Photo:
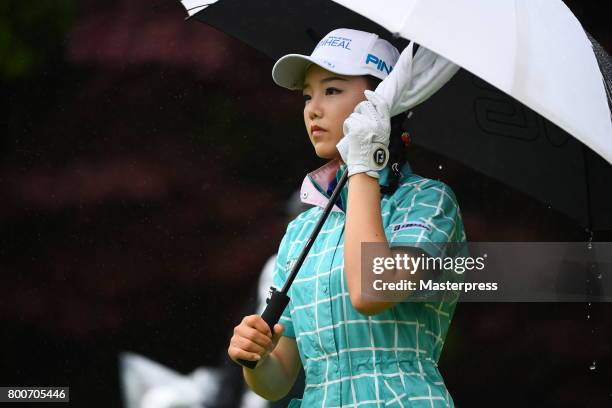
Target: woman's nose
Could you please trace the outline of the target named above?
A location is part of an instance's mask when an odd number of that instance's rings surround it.
[[[309,118],[312,119],[319,117],[321,117],[323,112],[321,104],[319,98],[315,97],[312,97],[307,105],[307,109]]]

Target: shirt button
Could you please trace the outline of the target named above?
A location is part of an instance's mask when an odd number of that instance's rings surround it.
[[[328,291],[327,287],[324,287],[323,289],[323,293],[327,294],[328,292]]]
[[[308,197],[308,192],[304,191],[302,194],[302,198],[305,199]]]

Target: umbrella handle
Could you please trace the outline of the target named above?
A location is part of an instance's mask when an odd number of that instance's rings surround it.
[[[281,291],[277,291],[275,287],[270,287],[271,295],[269,299],[267,299],[267,305],[262,315],[261,316],[268,325],[272,333],[274,333],[274,326],[278,322],[290,299],[286,294]],[[237,359],[238,363],[250,369],[254,369],[259,361],[255,360],[249,360]]]

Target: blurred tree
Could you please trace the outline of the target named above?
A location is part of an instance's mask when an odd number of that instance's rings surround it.
[[[76,15],[77,7],[76,0],[57,0],[50,2],[43,2],[31,1],[6,1],[0,2],[0,79],[5,80],[17,79],[33,74],[44,62],[48,55],[58,48],[64,45],[65,35],[70,28]]]

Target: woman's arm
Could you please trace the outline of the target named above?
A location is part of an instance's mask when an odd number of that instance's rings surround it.
[[[393,306],[397,302],[374,301],[363,297],[361,289],[361,242],[384,243],[388,245],[381,245],[381,253],[376,255],[382,257],[391,257],[393,254],[390,248],[383,229],[380,202],[381,202],[380,187],[377,179],[369,176],[365,173],[358,173],[349,177],[348,199],[345,229],[344,265],[349,293],[353,307],[359,312],[366,315],[371,315],[379,313]],[[385,276],[391,276],[394,281],[406,279],[417,282],[422,273],[418,270],[412,274],[394,269],[386,273]],[[409,292],[405,292],[404,296],[409,296]]]
[[[262,358],[254,369],[243,368],[243,375],[246,382],[253,391],[262,397],[268,400],[275,401],[284,397],[291,389],[297,378],[301,364],[295,339],[290,337],[282,336],[277,345],[272,352]]]
[[[274,336],[267,324],[260,315],[250,315],[244,317],[239,325],[235,327],[228,349],[228,354],[233,361],[238,362],[240,360],[259,361],[254,369],[243,367],[243,375],[246,382],[253,391],[264,398],[270,400],[277,400],[285,396],[291,389],[297,377],[301,364],[295,339],[287,336],[282,336],[286,326],[278,322],[274,327]]]

